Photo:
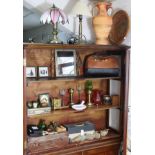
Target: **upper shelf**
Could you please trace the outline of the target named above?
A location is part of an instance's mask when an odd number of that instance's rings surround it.
[[[68,49],[66,48],[81,49],[103,49],[107,50],[105,49],[112,50],[123,50],[131,48],[129,47],[131,46],[121,45],[104,45],[88,44],[81,44],[83,45],[77,44],[51,44],[35,43],[24,43],[24,48],[27,49],[38,49],[45,48],[43,49],[56,48],[62,48],[66,49],[64,48]]]
[[[27,82],[30,83],[34,83],[38,82],[36,83],[51,81],[51,82],[57,80],[61,81],[65,81],[80,80],[85,80],[86,79],[95,80],[99,79],[97,80],[108,79],[117,80],[121,80],[121,77],[80,77],[76,76],[78,77],[63,77],[59,78],[61,77],[56,77],[42,78],[37,79],[35,78],[27,78]]]

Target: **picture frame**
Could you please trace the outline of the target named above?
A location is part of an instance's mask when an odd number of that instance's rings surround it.
[[[55,49],[55,67],[56,77],[64,77],[75,76],[77,75],[76,70],[76,51],[73,49]]]
[[[50,102],[50,97],[48,93],[43,93],[45,94],[39,94],[39,101],[40,107],[51,107]]]
[[[37,67],[26,67],[26,77],[29,78],[36,78],[37,76]]]
[[[38,69],[38,77],[40,78],[49,77],[49,68],[46,66],[39,66]]]

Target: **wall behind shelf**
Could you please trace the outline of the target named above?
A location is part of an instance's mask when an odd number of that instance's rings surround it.
[[[29,38],[34,38],[35,41],[38,42],[44,43],[48,41],[51,36],[51,32],[52,30],[51,25],[43,25],[41,24],[35,28],[24,30],[23,41],[27,43]],[[73,15],[68,15],[69,19],[69,24],[61,25],[59,25],[59,31],[60,29],[59,35],[59,37],[65,44],[66,42],[70,36],[77,34],[78,34],[78,18],[71,16]],[[92,24],[92,20],[93,19],[84,17],[83,20],[83,33],[86,37],[89,43],[95,42],[95,36],[93,28],[91,22]],[[130,17],[131,15],[131,4],[130,0],[115,0],[112,4],[114,12],[115,12],[120,9],[126,10]],[[58,0],[53,0],[53,2],[54,4],[62,9],[68,14],[72,4],[73,6],[76,0],[62,0],[56,1]],[[127,34],[125,41],[121,44],[131,45],[131,32],[129,30],[128,36]],[[91,8],[92,6],[92,1],[87,0],[83,0],[86,4],[90,4]]]

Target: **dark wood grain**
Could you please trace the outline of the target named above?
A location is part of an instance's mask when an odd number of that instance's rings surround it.
[[[124,149],[123,154],[124,155],[128,154],[126,153],[127,149],[127,126],[128,122],[127,124],[128,116],[128,103],[129,87],[129,80],[130,64],[130,51],[129,49],[127,53],[126,51],[125,60],[125,72],[126,70],[125,77],[125,91],[124,89],[125,93],[125,98],[124,102],[125,100],[124,107],[124,118],[123,116],[124,120],[124,124],[123,129],[124,129],[123,134],[123,151]]]
[[[120,144],[120,139],[117,135],[117,137],[114,136],[112,139],[112,137],[108,139],[108,138],[104,140],[100,140],[96,141],[96,140],[93,142],[82,143],[76,144],[77,143],[70,144],[67,146],[65,146],[61,149],[53,149],[51,148],[44,150],[41,151],[41,148],[39,152],[34,151],[36,150],[28,151],[28,155],[42,154],[43,155],[68,155],[81,152],[84,154],[93,153],[97,152],[96,153],[96,154],[100,152],[115,152],[117,148],[117,152]]]

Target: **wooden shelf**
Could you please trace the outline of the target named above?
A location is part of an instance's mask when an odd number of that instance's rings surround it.
[[[64,109],[54,110],[49,113],[45,114],[34,115],[32,116],[28,116],[28,118],[36,118],[51,117],[52,115],[56,115],[69,114],[67,115],[72,114],[85,113],[93,111],[91,112],[100,111],[101,111],[114,108],[120,108],[119,104],[118,106],[108,105],[100,105],[98,106],[88,107],[88,108],[82,111],[76,111],[70,108]]]
[[[104,45],[88,44],[73,44],[75,45],[69,44],[53,44],[37,43],[24,43],[24,48],[27,49],[42,49],[57,48],[65,48],[63,49],[67,48],[80,49],[89,49],[87,48],[92,49],[102,49],[107,50],[105,49],[112,50],[120,50],[129,49],[130,47],[131,46],[121,45]]]
[[[36,83],[49,82],[56,81],[57,80],[62,81],[66,81],[81,80],[88,80],[86,79],[93,80],[108,79],[117,80],[121,80],[121,77],[68,77],[70,78],[66,77],[60,77],[62,78],[58,77],[60,78],[52,78],[46,79],[48,78],[43,79],[45,78],[37,79],[28,79],[27,81],[28,85],[30,83]]]
[[[88,140],[81,142],[69,143],[63,147],[64,148],[60,150],[58,145],[57,147],[55,144],[55,147],[49,148],[44,149],[39,147],[38,148],[37,150],[28,150],[28,155],[39,154],[43,154],[50,151],[51,153],[52,151],[52,155],[55,154],[53,155],[57,154],[62,155],[67,153],[76,152],[77,152],[77,150],[81,152],[86,151],[90,149],[94,149],[102,147],[107,147],[108,145],[115,144],[120,144],[121,142],[121,138],[120,134],[116,133],[114,130],[110,130],[107,136],[103,137],[99,139],[96,139],[88,141]]]

